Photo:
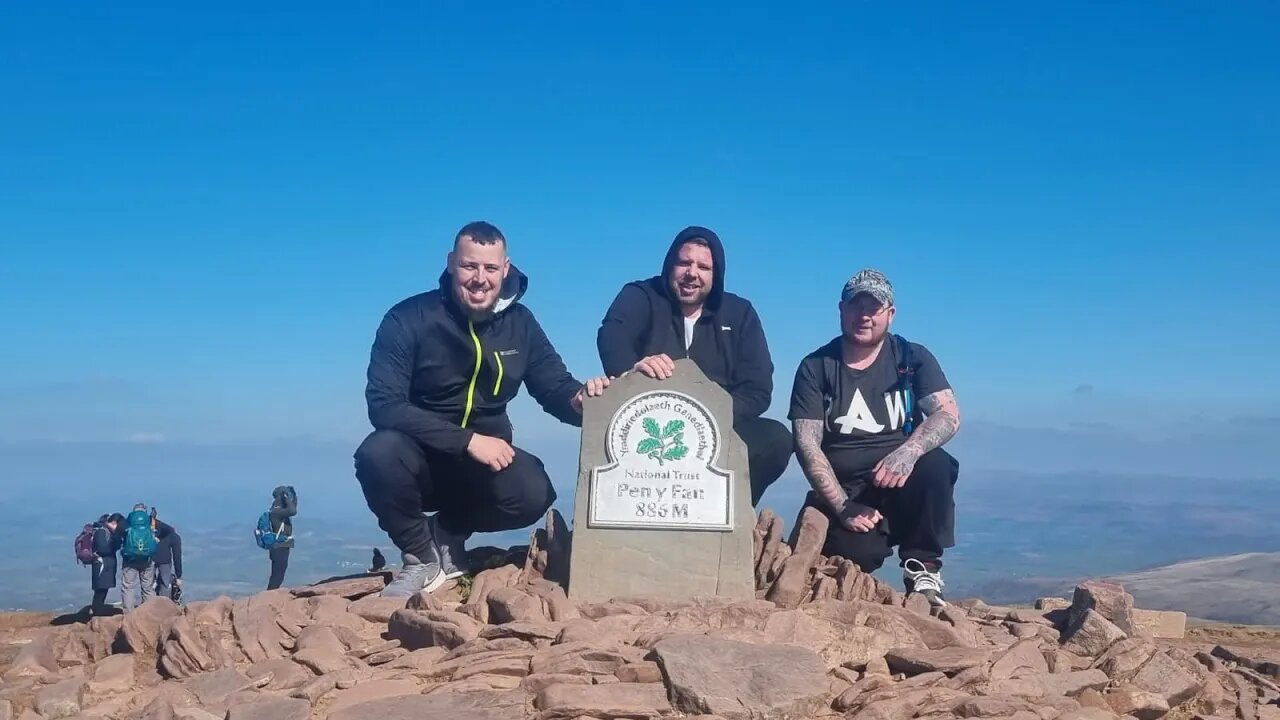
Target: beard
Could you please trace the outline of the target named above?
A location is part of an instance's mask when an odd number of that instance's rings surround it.
[[[498,293],[494,293],[491,299],[486,300],[483,306],[473,305],[466,287],[462,286],[455,286],[454,292],[455,300],[458,306],[471,321],[480,321],[492,318],[500,298]]]
[[[873,327],[870,330],[868,336],[868,331],[844,331],[842,334],[844,341],[858,346],[869,347],[874,346],[882,342],[888,334],[888,327]]]
[[[705,304],[709,297],[711,290],[710,285],[705,284],[697,288],[692,295],[682,293],[680,281],[674,279],[668,284],[675,300],[683,307],[699,307]]]

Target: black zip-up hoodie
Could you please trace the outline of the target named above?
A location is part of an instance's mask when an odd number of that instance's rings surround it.
[[[175,578],[182,579],[182,559],[181,538],[175,528],[165,522],[154,519],[154,527],[157,539],[157,547],[152,559],[156,565],[169,564],[173,566]]]
[[[506,412],[507,404],[516,397],[522,382],[544,410],[563,422],[580,427],[581,418],[570,402],[583,385],[570,374],[531,311],[518,302],[526,290],[529,280],[512,265],[504,282],[495,312],[485,320],[472,322],[455,302],[448,271],[441,275],[438,289],[411,297],[395,305],[384,317],[372,347],[366,392],[369,417],[374,428],[395,430],[408,435],[430,450],[455,455],[463,453],[475,432],[512,442],[512,428]]]
[[[735,421],[758,417],[766,411],[771,401],[773,366],[765,335],[758,315],[748,300],[724,290],[725,254],[720,238],[708,228],[694,226],[681,231],[674,239],[664,259],[661,275],[625,285],[610,306],[598,331],[597,346],[605,374],[615,377],[630,370],[641,358],[664,353],[674,359],[689,357],[712,380],[732,395]],[[694,330],[692,342],[687,351],[684,342],[684,319],[678,300],[672,296],[668,282],[680,248],[689,240],[698,237],[705,239],[713,256],[713,285]]]

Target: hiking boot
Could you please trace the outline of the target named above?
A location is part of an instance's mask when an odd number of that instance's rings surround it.
[[[451,580],[469,574],[470,568],[465,549],[465,543],[470,534],[456,534],[446,529],[437,522],[438,515],[433,515],[428,518],[428,526],[438,550],[444,579]]]
[[[931,605],[937,607],[943,607],[947,605],[942,593],[944,585],[940,572],[940,567],[936,566],[932,569],[922,561],[915,559],[909,559],[903,562],[903,579],[907,594],[917,593],[926,597]]]
[[[380,593],[381,597],[409,598],[423,591],[432,592],[444,584],[445,580],[434,545],[428,547],[431,557],[422,559],[407,553],[402,553],[402,568],[396,579],[389,583]]]

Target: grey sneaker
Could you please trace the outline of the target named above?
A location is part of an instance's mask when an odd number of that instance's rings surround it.
[[[922,561],[915,559],[908,559],[903,564],[903,580],[908,594],[917,593],[926,597],[932,606],[943,607],[947,605],[943,596],[942,591],[944,584],[939,570],[932,570]]]
[[[452,533],[437,523],[435,514],[428,517],[428,526],[433,538],[440,557],[440,563],[445,580],[450,580],[467,575],[470,571],[465,548],[465,543],[469,536]]]
[[[411,554],[402,553],[402,568],[396,579],[387,585],[380,594],[382,597],[409,598],[424,590],[428,592],[434,591],[443,585],[445,580],[436,551],[433,546],[430,551],[433,557],[425,558],[426,562]]]

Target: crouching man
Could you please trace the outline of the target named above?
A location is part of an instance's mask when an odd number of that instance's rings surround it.
[[[674,359],[690,358],[708,378],[726,390],[733,400],[733,428],[747,447],[752,506],[758,506],[764,493],[784,472],[792,455],[792,437],[784,424],[762,416],[770,404],[773,388],[773,364],[760,318],[750,301],[725,290],[726,258],[721,239],[710,229],[694,226],[679,232],[664,256],[661,275],[625,284],[608,310],[597,333],[597,345],[605,373],[614,378],[632,370],[663,381],[675,373]]]
[[[437,289],[408,298],[389,309],[376,333],[367,375],[366,401],[374,430],[355,452],[355,471],[367,502],[381,526],[402,554],[403,570],[381,593],[387,597],[408,597],[424,589],[430,591],[467,572],[464,541],[473,533],[525,528],[540,519],[557,497],[541,460],[513,445],[513,431],[505,409],[523,384],[545,411],[565,423],[580,427],[583,398],[600,394],[609,383],[605,377],[582,384],[570,374],[530,310],[519,303],[529,281],[509,261],[505,236],[491,224],[479,222],[466,225],[456,236]]]
[[[933,605],[944,605],[941,573],[943,549],[954,546],[954,485],[958,476],[958,462],[941,448],[959,429],[960,417],[956,398],[937,360],[925,347],[889,333],[896,311],[892,286],[884,275],[869,268],[856,274],[844,287],[839,307],[842,334],[803,359],[794,380],[790,412],[798,459],[813,489],[805,503],[824,512],[831,520],[823,554],[847,558],[869,572],[879,568],[897,545],[907,591],[925,595]]]

